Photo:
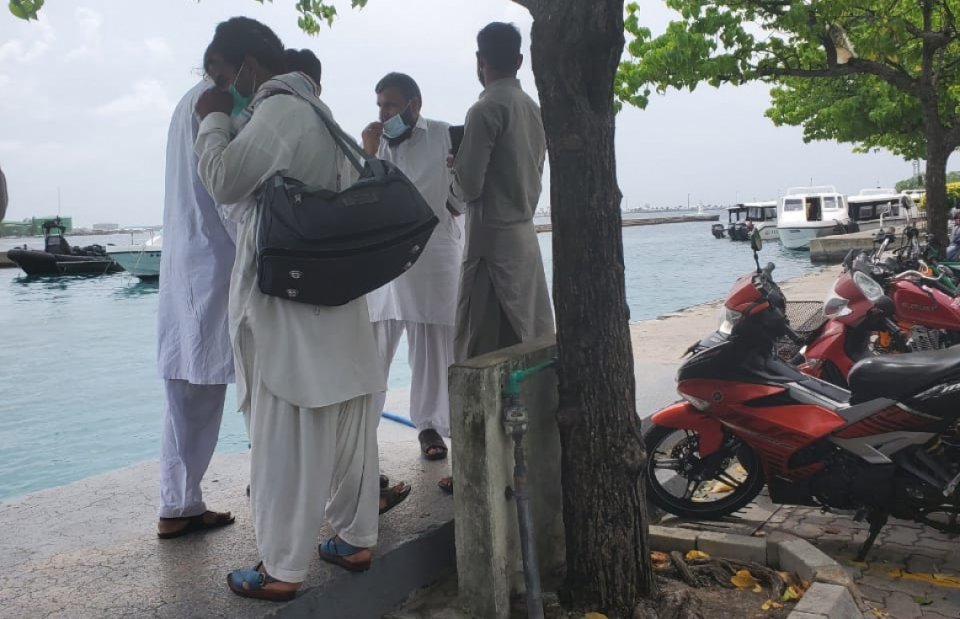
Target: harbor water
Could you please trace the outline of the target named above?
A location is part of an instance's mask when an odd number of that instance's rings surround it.
[[[161,413],[165,403],[156,364],[157,283],[142,282],[123,273],[98,277],[28,278],[18,269],[0,269],[0,500],[59,485],[158,456]],[[754,267],[748,244],[713,239],[708,221],[673,224],[623,228],[627,297],[632,321],[648,319],[724,296],[736,278]],[[777,263],[776,278],[783,280],[814,270],[806,253],[789,252],[773,241],[764,248],[760,259]],[[229,388],[218,450],[239,451],[247,448],[247,440],[241,415],[235,412],[235,392]],[[391,370],[390,389],[403,390],[410,384],[404,342]],[[131,243],[129,235],[67,237],[75,245]],[[539,234],[549,283],[550,279],[551,234]],[[0,240],[0,253],[25,241],[5,239]],[[29,239],[28,245],[42,248],[42,239]]]

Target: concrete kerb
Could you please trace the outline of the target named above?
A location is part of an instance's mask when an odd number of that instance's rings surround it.
[[[861,619],[863,606],[861,593],[841,565],[805,540],[784,536],[778,539],[757,538],[748,536],[652,525],[649,529],[649,541],[651,549],[662,552],[700,550],[709,554],[738,560],[765,563],[771,567],[795,573],[802,579],[814,582],[792,612],[787,619]]]

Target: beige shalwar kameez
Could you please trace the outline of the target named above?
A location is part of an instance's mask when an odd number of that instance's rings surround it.
[[[539,107],[521,88],[517,78],[505,78],[490,83],[467,113],[463,139],[453,165],[453,193],[466,204],[466,238],[457,312],[455,350],[458,361],[554,332],[554,320],[533,220],[539,198],[546,147]]]

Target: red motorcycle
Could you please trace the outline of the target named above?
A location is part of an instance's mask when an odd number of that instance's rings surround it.
[[[960,299],[946,293],[923,261],[917,264],[924,271],[896,269],[896,264],[873,262],[864,254],[856,255],[852,251],[844,261],[844,267],[823,307],[823,314],[828,320],[811,338],[801,352],[803,360],[800,366],[801,371],[843,387],[847,386],[847,376],[856,362],[878,353],[912,352],[937,349],[955,344],[960,340]]]
[[[857,557],[863,560],[889,516],[921,522],[947,532],[959,533],[960,486],[960,349],[870,357],[856,364],[849,373],[849,391],[807,375],[774,354],[776,340],[785,335],[799,341],[785,317],[785,298],[772,277],[773,265],[760,269],[738,280],[726,300],[719,329],[691,347],[677,375],[677,389],[683,400],[654,413],[644,437],[649,460],[644,476],[650,497],[657,506],[674,515],[702,519],[720,518],[742,509],[766,486],[774,503],[853,511],[855,519],[867,518],[871,530]],[[756,235],[753,242],[755,256],[760,243]]]

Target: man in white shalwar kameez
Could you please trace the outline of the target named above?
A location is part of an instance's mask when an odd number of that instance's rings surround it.
[[[217,202],[234,205],[231,216],[238,218],[237,257],[231,278],[229,320],[236,356],[238,401],[249,421],[251,444],[251,508],[261,562],[255,567],[231,571],[227,584],[236,595],[278,601],[292,599],[306,576],[319,530],[326,518],[336,534],[320,544],[320,558],[352,571],[366,570],[372,561],[369,547],[376,543],[379,493],[376,427],[380,412],[372,407],[372,396],[386,387],[364,297],[338,307],[314,306],[262,294],[257,283],[256,235],[257,213],[255,191],[278,172],[312,186],[336,191],[341,187],[343,156],[317,112],[331,117],[329,109],[318,99],[319,87],[303,73],[280,74],[284,67],[282,46],[270,44],[271,31],[254,20],[235,18],[219,26],[205,58],[205,68],[218,85],[200,98],[197,109],[202,119],[196,144],[201,181]],[[252,98],[250,120],[233,138],[230,97]],[[348,531],[364,531],[364,537],[349,535]]]
[[[165,539],[198,530],[229,524],[234,520],[230,514],[207,511],[200,485],[218,440],[227,384],[234,382],[233,354],[227,327],[227,310],[230,275],[235,255],[235,224],[223,220],[214,202],[197,177],[197,157],[193,148],[199,124],[194,108],[201,93],[212,86],[212,82],[201,81],[185,94],[175,109],[168,132],[159,302],[158,309],[158,355],[160,376],[164,379],[167,404],[164,417],[161,442],[159,536]]]
[[[444,459],[448,451],[441,436],[449,436],[450,423],[447,372],[454,359],[454,327],[463,238],[457,201],[449,194],[450,173],[445,163],[452,147],[448,124],[421,116],[422,97],[418,85],[409,75],[391,72],[375,86],[380,121],[369,124],[363,134],[364,147],[368,154],[393,162],[410,179],[439,218],[439,222],[418,261],[407,273],[366,296],[371,320],[387,376],[402,335],[406,333],[408,344],[408,361],[412,374],[409,414],[419,433],[422,454],[429,460]],[[386,395],[381,393],[376,403],[382,409]]]

